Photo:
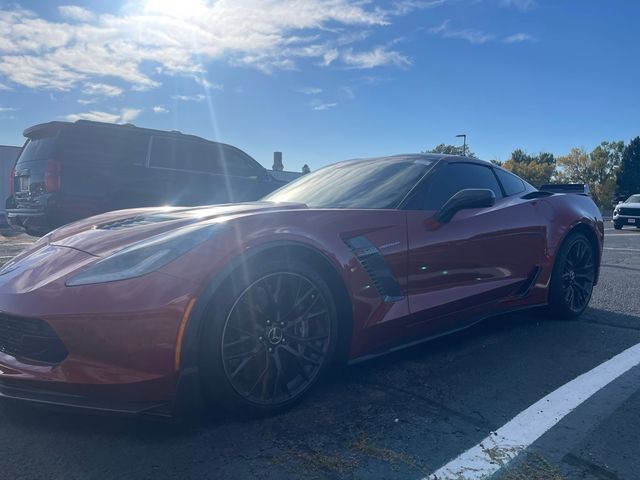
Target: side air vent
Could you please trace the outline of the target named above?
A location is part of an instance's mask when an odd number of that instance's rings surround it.
[[[398,301],[404,298],[402,290],[389,266],[380,252],[365,236],[357,236],[345,240],[345,242],[353,252],[359,262],[370,278],[372,283],[385,302],[393,302]]]

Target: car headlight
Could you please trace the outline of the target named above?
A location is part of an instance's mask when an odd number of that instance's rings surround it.
[[[97,262],[65,282],[67,286],[75,286],[110,282],[139,277],[157,270],[206,241],[226,227],[217,223],[203,226],[191,226],[155,236],[127,247]]]

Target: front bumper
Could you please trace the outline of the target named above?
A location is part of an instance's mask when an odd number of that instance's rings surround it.
[[[106,284],[66,287],[64,283],[69,274],[96,259],[90,255],[70,248],[43,245],[20,261],[20,268],[0,276],[0,311],[9,316],[43,321],[54,331],[67,350],[66,358],[56,363],[21,357],[20,353],[0,348],[0,397],[51,405],[56,405],[109,412],[170,414],[176,398],[176,387],[179,376],[175,360],[179,329],[187,306],[193,297],[195,288],[193,284],[158,272],[134,279]]]
[[[622,225],[629,225],[640,226],[640,216],[618,215],[614,215],[613,217],[613,221],[615,224]]]
[[[163,416],[171,416],[174,412],[173,404],[169,402],[129,402],[115,401],[77,395],[53,392],[33,387],[17,386],[12,386],[0,383],[0,398],[43,405],[95,412],[128,415],[139,415],[143,414]]]

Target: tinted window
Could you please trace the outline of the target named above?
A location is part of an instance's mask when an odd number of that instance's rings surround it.
[[[31,139],[25,146],[19,158],[18,165],[24,162],[28,162],[36,160],[45,160],[54,158],[55,141],[55,137],[48,137],[44,138]]]
[[[503,196],[495,176],[490,168],[481,165],[461,163],[450,163],[440,168],[424,182],[411,198],[407,205],[407,209],[426,210],[438,210],[456,193],[464,189],[491,189],[498,199]]]
[[[494,169],[500,181],[507,196],[514,195],[522,192],[526,189],[523,181],[518,177],[510,173],[500,169]]]
[[[64,162],[93,163],[116,165],[145,165],[146,160],[149,137],[136,131],[127,129],[84,127],[75,127],[63,130],[59,137],[58,145],[59,159]]]
[[[174,169],[199,171],[213,173],[219,173],[220,169],[218,164],[205,143],[201,142],[185,141],[169,137],[153,137],[150,162],[151,166]]]
[[[246,176],[254,176],[259,175],[264,171],[253,159],[243,152],[230,146],[221,144],[184,140],[168,137],[154,137],[152,144],[150,166],[210,173]]]
[[[277,202],[296,202],[303,203],[313,208],[350,208],[377,209],[396,208],[413,187],[430,169],[435,164],[432,160],[421,159],[401,161],[397,159],[374,159],[374,160],[347,162],[330,166],[304,176],[269,195],[263,200]]]

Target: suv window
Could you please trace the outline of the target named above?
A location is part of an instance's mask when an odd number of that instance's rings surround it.
[[[31,138],[26,144],[19,157],[18,164],[24,163],[36,160],[46,160],[54,158],[54,153],[56,140],[55,137],[43,137],[39,138]]]
[[[209,173],[245,176],[258,175],[262,172],[254,160],[242,151],[226,145],[213,143],[192,141],[175,138],[158,136],[153,138],[150,162],[150,166],[182,170],[195,171]]]
[[[181,170],[185,170],[198,171],[212,173],[220,173],[220,168],[204,142],[185,141],[176,138],[166,137],[153,137],[150,160],[150,166]]]
[[[495,168],[494,171],[495,171],[503,187],[506,196],[514,195],[522,192],[526,190],[524,183],[520,178],[504,170]]]
[[[79,127],[72,127],[62,131],[59,137],[58,148],[58,155],[63,162],[93,163],[116,165],[145,165],[149,140],[149,136],[130,130],[111,128]]]
[[[409,201],[406,208],[417,210],[438,210],[456,193],[464,189],[491,189],[497,198],[502,198],[502,192],[491,167],[468,163],[449,163],[440,168],[422,183]]]

